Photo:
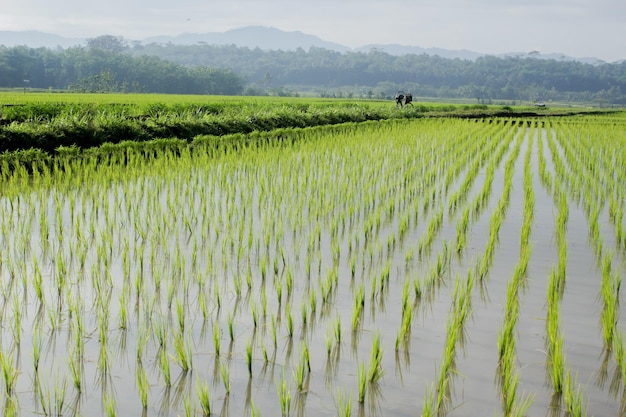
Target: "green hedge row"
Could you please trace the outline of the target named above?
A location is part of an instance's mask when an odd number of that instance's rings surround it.
[[[143,141],[173,137],[186,140],[191,140],[200,135],[220,136],[238,133],[246,134],[255,131],[269,131],[281,128],[314,126],[404,117],[418,117],[423,114],[418,111],[397,111],[396,109],[372,108],[365,106],[354,106],[350,107],[331,107],[302,111],[297,109],[232,115],[205,115],[194,117],[166,114],[153,117],[102,117],[98,118],[76,117],[59,117],[50,121],[11,122],[0,126],[0,152],[22,150],[36,148],[53,154],[57,148],[75,146],[82,148],[97,147],[105,143],[116,143],[128,140]]]

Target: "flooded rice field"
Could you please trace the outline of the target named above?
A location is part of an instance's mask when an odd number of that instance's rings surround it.
[[[320,129],[305,131],[288,146],[279,140],[256,146],[215,150],[199,148],[148,155],[124,154],[124,164],[87,158],[60,160],[53,167],[3,168],[0,196],[0,357],[3,415],[36,416],[210,416],[431,416],[513,416],[622,415],[626,412],[624,320],[620,313],[626,249],[623,214],[626,188],[625,120],[587,117],[537,120],[431,120],[366,123],[329,134]]]

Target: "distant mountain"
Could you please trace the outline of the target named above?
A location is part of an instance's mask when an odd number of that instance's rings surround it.
[[[11,47],[13,46],[24,45],[33,48],[43,47],[53,49],[58,47],[65,48],[80,45],[86,43],[85,39],[75,38],[67,38],[62,36],[36,31],[0,31],[0,45]]]
[[[154,42],[159,43],[188,44],[205,43],[211,45],[227,45],[234,44],[238,46],[243,47],[277,50],[293,50],[300,48],[307,50],[311,47],[316,47],[343,52],[350,51],[349,47],[339,44],[325,41],[316,36],[297,31],[283,31],[275,28],[258,26],[249,26],[224,32],[192,33],[183,34],[176,36],[159,36],[146,38],[141,42],[145,44]]]
[[[201,43],[212,45],[236,45],[240,47],[259,48],[265,50],[295,50],[299,48],[307,50],[311,47],[316,47],[341,52],[361,52],[366,53],[372,50],[377,50],[396,56],[411,54],[418,54],[437,55],[443,58],[473,60],[489,54],[466,50],[451,50],[440,48],[424,48],[416,46],[393,44],[372,44],[353,49],[347,46],[336,43],[326,41],[316,36],[297,31],[285,31],[271,27],[255,26],[249,26],[222,32],[188,33],[175,36],[154,36],[137,41],[143,44],[156,43],[183,45],[191,45]],[[86,44],[86,39],[76,38],[66,38],[58,35],[35,31],[0,31],[0,45],[8,46],[25,45],[30,47],[65,48]],[[559,53],[545,54],[534,51],[529,52],[514,52],[497,55],[505,57],[529,57],[541,59],[553,59],[559,61],[575,61],[597,65],[605,62],[593,57],[585,58],[574,58]],[[128,42],[136,42],[134,39]]]

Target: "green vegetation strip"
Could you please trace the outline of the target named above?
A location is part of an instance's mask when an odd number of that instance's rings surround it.
[[[432,117],[452,117],[471,118],[523,116],[572,115],[572,110],[516,108],[479,105],[416,104],[399,110],[389,101],[334,100],[236,97],[141,95],[22,94],[0,94],[0,152],[35,149],[53,154],[61,147],[92,148],[108,143],[118,143],[131,140],[141,142],[169,138],[175,138],[190,141],[200,135],[220,136],[239,133],[246,134],[257,131],[269,131],[282,128],[297,128],[374,120]],[[31,153],[23,158],[36,157]]]

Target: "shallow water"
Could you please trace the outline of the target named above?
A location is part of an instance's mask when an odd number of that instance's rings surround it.
[[[2,197],[2,353],[19,371],[14,391],[4,396],[19,405],[18,415],[31,416],[45,414],[44,406],[59,407],[62,415],[107,415],[104,403],[111,403],[118,415],[185,416],[186,402],[194,415],[200,415],[196,388],[199,381],[208,383],[213,414],[250,416],[253,405],[263,415],[280,415],[277,386],[284,378],[291,393],[291,415],[337,416],[337,393],[351,400],[353,416],[406,416],[420,414],[427,392],[438,379],[457,276],[463,280],[485,250],[491,217],[504,189],[504,165],[514,148],[514,138],[497,166],[489,200],[478,217],[470,221],[467,246],[458,258],[455,253],[431,294],[416,300],[412,283],[423,285],[447,247],[454,248],[457,222],[463,207],[449,215],[446,201],[468,172],[463,168],[447,193],[443,186],[446,170],[464,150],[473,158],[484,156],[471,140],[489,130],[497,142],[512,128],[523,141],[515,163],[510,203],[500,230],[492,265],[483,286],[475,284],[471,296],[472,313],[464,328],[464,343],[458,342],[447,407],[451,416],[495,415],[503,412],[497,381],[498,356],[497,339],[503,320],[508,284],[518,260],[524,202],[523,167],[530,132],[535,134],[531,156],[535,205],[527,286],[520,294],[520,314],[516,329],[516,364],[520,377],[518,393],[535,396],[528,415],[566,415],[551,405],[552,392],[546,372],[545,329],[548,274],[558,258],[554,236],[556,207],[552,192],[539,182],[537,140],[543,140],[549,171],[556,176],[544,130],[530,131],[508,125],[497,128],[485,122],[418,121],[370,132],[355,131],[350,138],[323,138],[289,148],[249,151],[214,159],[195,157],[172,161],[117,182],[94,182],[93,187],[36,189],[13,198]],[[609,383],[615,372],[615,357],[604,354],[600,320],[600,274],[589,236],[589,225],[583,208],[571,197],[569,205],[567,283],[561,306],[560,327],[564,335],[566,364],[576,376],[589,410],[593,415],[620,415],[622,382],[614,394]],[[357,369],[362,362],[368,368],[374,335],[380,335],[384,375],[378,383],[369,385],[364,403],[358,403]],[[408,339],[396,351],[396,337],[401,326],[403,285],[408,281],[413,321]],[[420,255],[418,246],[441,207],[445,214],[429,249]],[[296,372],[305,345],[309,351],[311,371],[306,373],[303,392],[296,390]],[[191,355],[191,370],[183,373],[174,346],[179,334]],[[351,330],[354,300],[361,285],[364,291],[364,307],[356,331]],[[149,383],[147,409],[142,410],[136,374],[143,368]],[[170,380],[167,384],[156,329],[164,325]],[[606,249],[614,246],[615,236],[604,209],[600,221]],[[463,204],[470,204],[483,186],[484,165]],[[81,367],[81,392],[75,387],[69,365],[73,361]],[[36,264],[42,275],[43,305],[36,296]],[[33,340],[40,340],[41,363],[35,372]],[[410,219],[404,239],[397,234],[402,216]],[[246,364],[246,344],[253,346],[251,377]],[[228,394],[221,369],[228,370]],[[618,247],[615,268],[624,260]],[[77,341],[83,341],[85,350],[77,354]],[[230,341],[229,320],[232,324],[234,340]],[[380,277],[389,273],[383,289]],[[289,335],[289,313],[294,333]]]

